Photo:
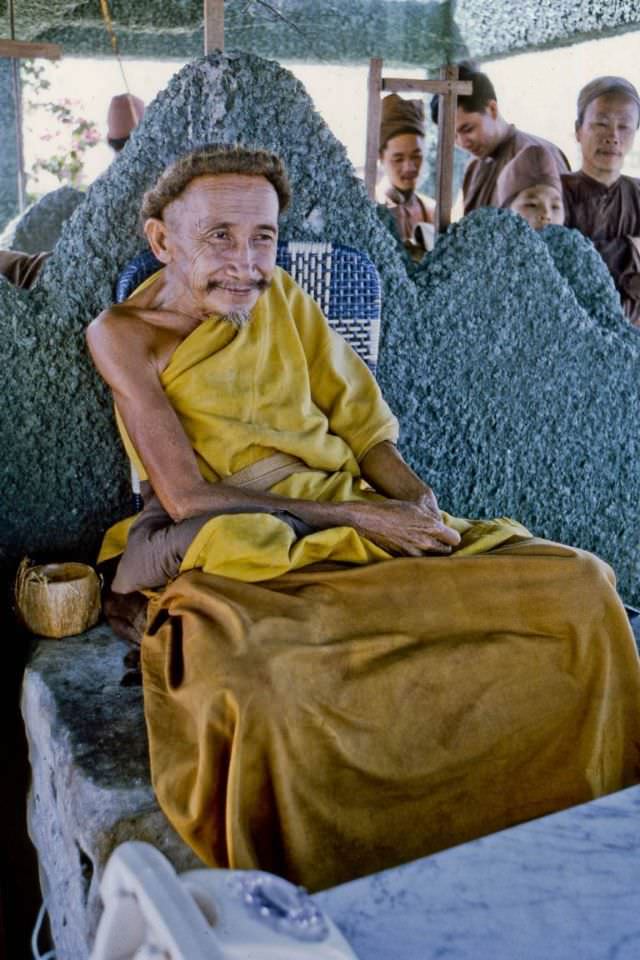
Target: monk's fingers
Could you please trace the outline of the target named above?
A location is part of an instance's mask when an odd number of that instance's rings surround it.
[[[460,541],[460,536],[456,531],[439,522],[435,521],[427,523],[416,529],[412,539],[424,549],[429,548],[435,542],[440,544],[449,548],[458,545]]]
[[[440,522],[436,522],[432,527],[430,531],[431,536],[441,542],[450,546],[455,546],[459,544],[461,540],[460,534],[450,527]]]
[[[452,551],[452,547],[448,545],[444,544],[437,540],[433,539],[430,545],[423,548],[422,555],[428,554],[449,555]]]

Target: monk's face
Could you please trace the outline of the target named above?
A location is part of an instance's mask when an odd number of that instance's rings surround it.
[[[562,197],[559,191],[554,187],[548,185],[536,184],[520,192],[511,203],[510,208],[524,218],[534,230],[540,230],[552,224],[557,225],[563,225],[565,215]]]
[[[381,159],[385,172],[391,183],[395,188],[405,191],[416,190],[419,179],[424,157],[424,138],[412,133],[404,133],[389,139],[381,152]]]
[[[165,262],[171,273],[171,281],[183,287],[193,302],[191,309],[202,316],[221,315],[240,323],[245,319],[271,281],[276,261],[279,206],[277,192],[265,177],[238,174],[203,175],[192,181],[177,199],[166,206],[163,212]]]
[[[581,146],[582,156],[582,169],[586,174],[603,183],[610,184],[616,181],[621,173],[625,157],[632,148],[638,124],[639,109],[635,101],[623,94],[614,93],[598,97],[588,104],[581,125],[576,128],[576,137]]]
[[[482,157],[490,154],[498,142],[500,134],[497,103],[495,100],[490,100],[483,112],[467,112],[462,107],[458,107],[456,113],[456,144],[476,157]]]

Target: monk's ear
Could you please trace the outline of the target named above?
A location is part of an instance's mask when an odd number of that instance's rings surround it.
[[[496,99],[490,99],[486,105],[485,112],[489,114],[492,120],[496,120],[498,116],[498,105]]]
[[[146,220],[144,224],[144,232],[152,252],[159,261],[166,264],[170,262],[172,258],[168,246],[168,241],[166,224],[162,220],[152,217]]]

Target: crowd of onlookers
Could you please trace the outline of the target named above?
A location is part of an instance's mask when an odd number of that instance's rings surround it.
[[[575,134],[581,150],[581,168],[574,173],[559,147],[508,122],[500,113],[496,92],[490,78],[470,63],[459,64],[459,79],[472,82],[472,93],[457,98],[455,129],[456,144],[472,155],[463,175],[462,200],[464,215],[485,206],[513,209],[536,230],[554,224],[577,228],[593,242],[611,272],[629,322],[640,327],[640,180],[621,174],[626,155],[631,151],[640,121],[640,97],[633,83],[619,76],[600,76],[586,85],[578,95]],[[378,199],[387,209],[397,235],[413,259],[419,261],[434,245],[435,201],[418,193],[425,154],[425,114],[423,102],[391,94],[383,99],[380,133],[380,157],[385,176],[378,189]],[[115,152],[121,151],[144,112],[144,103],[128,93],[114,97],[109,107],[107,139]],[[0,273],[19,287],[31,287],[48,253],[28,255],[16,251],[0,251]],[[431,121],[438,123],[439,97],[434,95],[430,105]]]
[[[573,173],[564,154],[552,143],[515,127],[501,115],[495,90],[489,77],[468,63],[459,66],[459,79],[472,82],[473,93],[458,98],[455,124],[456,144],[472,155],[464,173],[462,192],[464,215],[485,206],[513,209],[536,231],[554,223],[578,229],[593,242],[608,267],[619,291],[625,313],[633,325],[640,326],[640,181],[621,174],[626,155],[631,151],[640,120],[640,97],[633,83],[619,76],[600,76],[586,85],[578,95],[575,134],[581,150],[581,169]],[[420,260],[433,245],[434,201],[417,193],[425,151],[425,119],[423,103],[391,94],[383,99],[380,135],[380,157],[386,176],[379,189],[379,199],[393,215],[396,232],[414,260]],[[438,96],[431,100],[431,119],[438,124]]]

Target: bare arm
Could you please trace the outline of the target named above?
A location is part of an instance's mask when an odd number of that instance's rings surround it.
[[[391,552],[416,556],[426,552],[448,552],[458,535],[441,524],[411,495],[382,502],[352,502],[336,503],[308,501],[243,490],[222,483],[210,484],[201,476],[193,450],[179,420],[166,397],[160,381],[160,372],[181,338],[173,332],[145,322],[143,313],[129,315],[126,309],[118,308],[105,313],[90,325],[87,334],[88,345],[97,368],[110,387],[129,436],[144,464],[154,491],[173,520],[178,521],[207,512],[244,508],[249,512],[256,508],[269,511],[286,510],[314,527],[350,526]],[[396,462],[393,453],[386,453],[382,462],[375,454],[376,447],[364,458],[372,475],[372,485],[385,494],[382,475],[389,456]],[[410,495],[408,473],[395,482]]]
[[[429,552],[443,552],[442,546],[452,547],[460,542],[460,534],[441,523],[441,517],[436,498],[430,486],[419,477],[405,461],[395,445],[389,441],[383,441],[371,449],[363,458],[360,464],[362,476],[375,490],[396,501],[404,501],[419,507],[423,514],[424,533],[432,539],[432,544],[426,548]]]

